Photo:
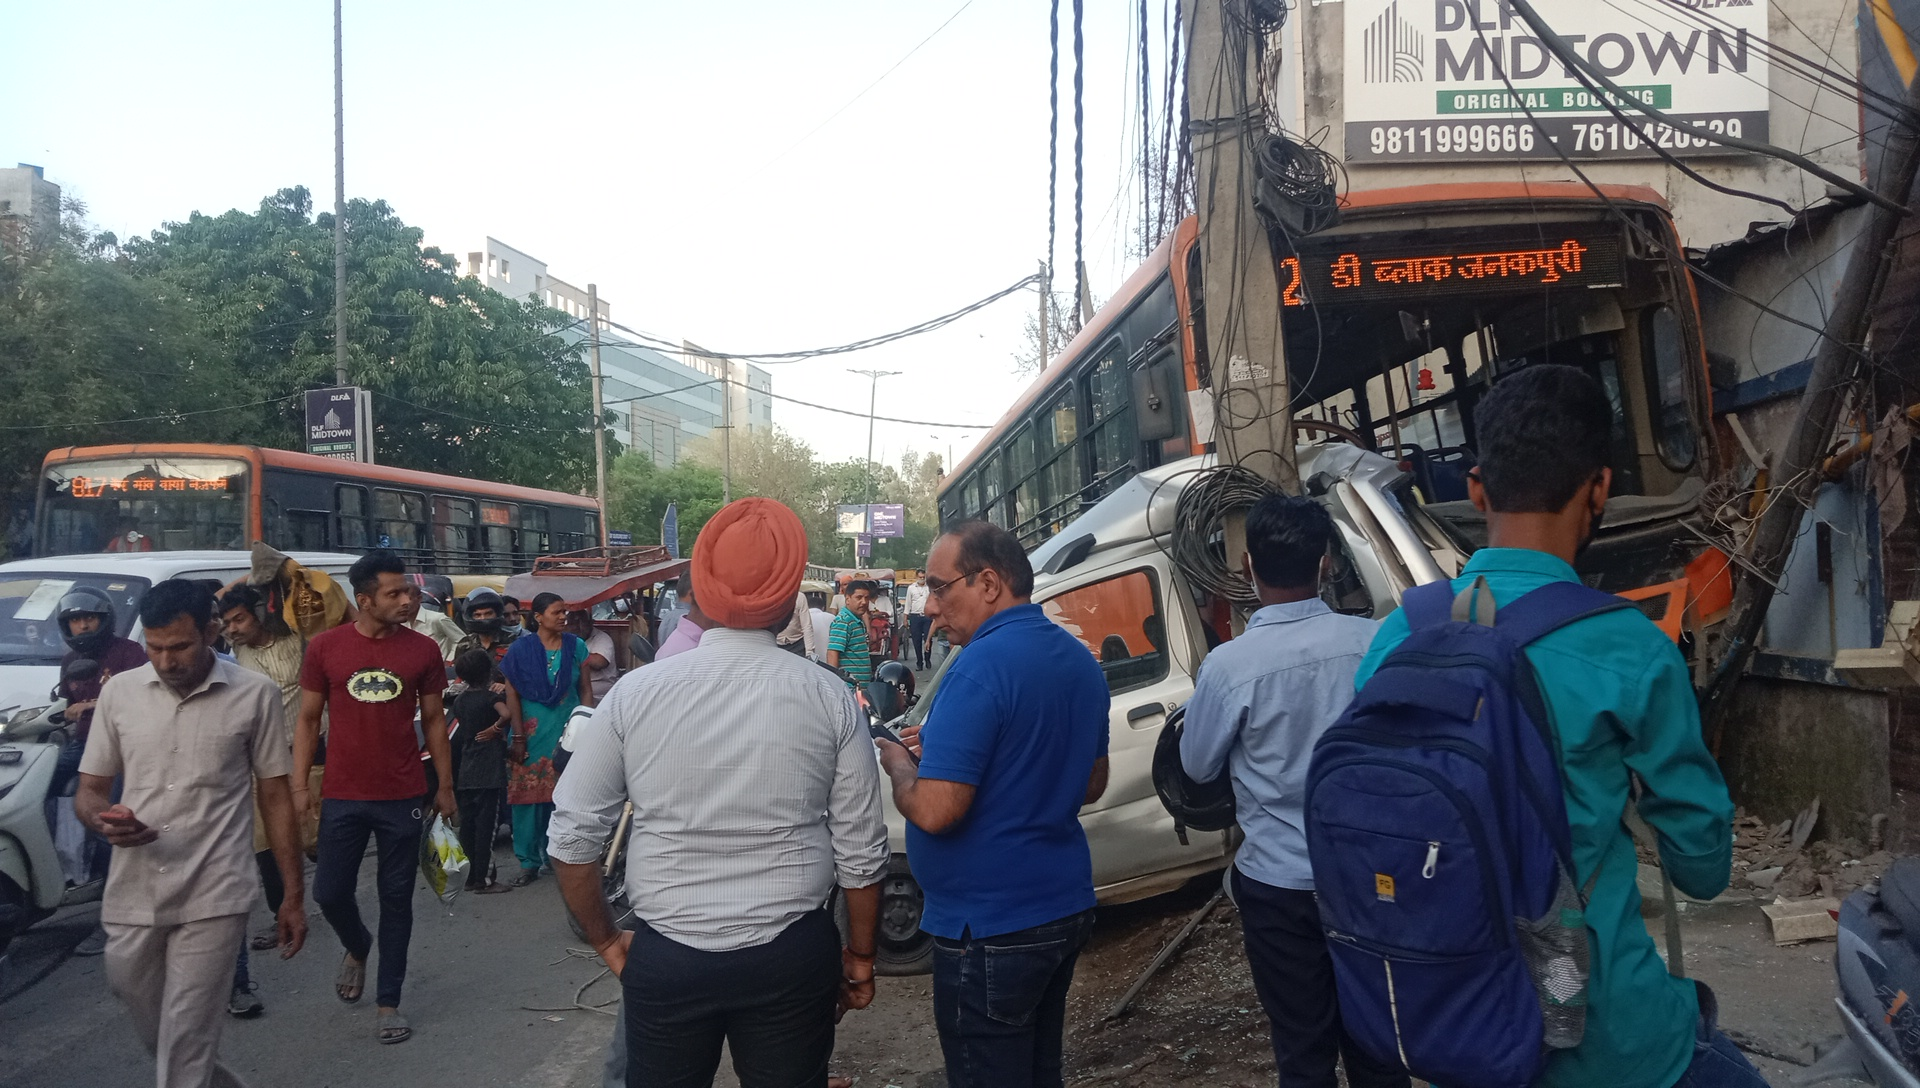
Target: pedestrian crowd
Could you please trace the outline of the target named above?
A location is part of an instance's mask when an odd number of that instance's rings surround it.
[[[940,535],[898,609],[877,584],[848,582],[837,610],[802,586],[809,547],[798,517],[777,502],[751,497],[728,504],[702,528],[671,612],[631,647],[648,664],[619,676],[611,639],[552,593],[520,604],[489,589],[467,595],[464,630],[422,619],[420,593],[397,556],[375,551],[352,566],[352,618],[305,641],[275,624],[255,591],[166,581],[141,601],[145,664],[118,647],[112,679],[72,705],[90,718],[75,809],[115,850],[102,909],[108,977],[157,1060],[161,1086],[239,1083],[217,1060],[221,998],[252,997],[230,978],[237,948],[298,953],[306,936],[303,854],[317,854],[311,895],[342,944],[336,996],[358,1002],[374,966],[375,1038],[396,1044],[413,1031],[401,1010],[420,835],[435,813],[458,821],[473,890],[492,895],[553,874],[567,908],[623,989],[607,1083],[646,1086],[710,1085],[725,1049],[744,1088],[827,1085],[839,1019],[872,1003],[882,884],[893,867],[882,793],[906,822],[904,846],[933,943],[932,1014],[952,1088],[1057,1088],[1063,1081],[1067,992],[1096,920],[1093,867],[1079,813],[1107,790],[1110,697],[1098,658],[1035,603],[1033,566],[1010,532],[974,521]],[[1226,875],[1283,1086],[1402,1086],[1442,1068],[1446,1083],[1708,1088],[1765,1084],[1717,1026],[1714,994],[1663,966],[1639,917],[1634,842],[1623,821],[1632,790],[1675,884],[1709,898],[1729,879],[1732,804],[1701,733],[1684,660],[1647,619],[1582,590],[1573,564],[1595,531],[1611,486],[1607,394],[1580,370],[1540,364],[1496,384],[1478,406],[1479,461],[1468,480],[1490,538],[1453,580],[1415,589],[1383,623],[1333,612],[1320,595],[1335,530],[1323,506],[1305,498],[1269,496],[1248,512],[1241,566],[1260,600],[1243,629],[1204,658],[1178,740],[1179,763],[1194,782],[1229,778],[1243,840]],[[1485,804],[1504,813],[1539,810],[1561,879],[1554,913],[1578,950],[1536,955],[1577,984],[1566,991],[1496,969],[1506,955],[1441,955],[1471,929],[1500,949],[1528,941],[1531,914],[1479,919],[1498,872],[1519,871],[1529,849],[1476,838],[1480,859],[1416,805],[1475,789],[1471,773],[1420,775],[1406,735],[1395,757],[1320,758],[1334,746],[1384,745],[1377,724],[1455,707],[1457,723],[1506,720],[1485,705],[1512,688],[1522,724],[1536,716],[1555,798],[1490,773]],[[876,675],[874,612],[904,615],[914,662],[925,669],[934,630],[954,646],[923,724],[895,734],[871,725],[855,694]],[[1463,673],[1432,670],[1493,630],[1532,684],[1474,658],[1488,688],[1458,705]],[[617,925],[601,884],[606,845],[625,820],[627,923]],[[377,920],[369,930],[354,890],[369,840],[375,845]],[[519,873],[500,882],[487,860],[504,810]],[[246,916],[264,886],[276,927],[247,941]],[[595,710],[567,751],[558,743],[576,706]],[[1428,823],[1400,838],[1373,832],[1403,814]],[[1335,819],[1356,787],[1370,811]]]

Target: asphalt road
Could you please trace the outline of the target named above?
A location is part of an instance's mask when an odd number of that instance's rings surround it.
[[[272,952],[254,954],[254,976],[267,1011],[256,1020],[226,1020],[221,1051],[227,1063],[257,1088],[449,1084],[535,1088],[587,1088],[598,1083],[599,1062],[615,1022],[607,1015],[570,1009],[577,991],[599,971],[598,961],[568,955],[575,946],[553,880],[498,896],[460,896],[448,907],[418,886],[409,973],[402,1006],[415,1032],[405,1044],[381,1045],[375,1039],[371,971],[366,998],[351,1007],[335,998],[331,984],[342,953],[333,931],[311,910],[309,944],[294,960],[282,961]],[[15,1088],[117,1088],[151,1083],[152,1066],[124,1009],[107,989],[100,958],[73,958],[70,951],[92,927],[98,907],[73,908],[35,928],[16,943],[0,991],[0,1087]],[[604,979],[587,992],[588,1003],[617,997],[617,986]],[[360,897],[364,909],[373,904],[371,859],[364,865]],[[269,917],[261,906],[254,919],[262,927]]]

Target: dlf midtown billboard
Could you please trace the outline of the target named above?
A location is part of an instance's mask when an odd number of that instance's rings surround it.
[[[1768,140],[1769,72],[1765,56],[1768,8],[1764,0],[1532,0],[1542,19],[1582,57],[1627,93],[1673,117],[1680,126],[1667,126],[1623,105],[1634,125],[1621,124],[1502,0],[1345,0],[1344,86],[1346,159],[1353,163],[1535,159],[1657,158],[1648,140],[1675,155],[1728,154],[1728,150],[1689,131],[1689,126],[1757,140]]]

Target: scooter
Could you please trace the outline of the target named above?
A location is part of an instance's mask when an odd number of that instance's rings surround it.
[[[1920,1088],[1920,1013],[1912,997],[1920,994],[1920,858],[1901,858],[1892,865],[1878,884],[1852,893],[1840,907],[1835,961],[1838,995],[1835,1003],[1846,1037],[1792,1082],[1799,1088],[1842,1078],[1868,1080],[1882,1088]]]
[[[103,881],[67,884],[45,809],[61,751],[67,738],[64,714],[68,701],[55,695],[49,705],[8,711],[0,722],[0,962],[12,941],[22,931],[65,906],[99,899]],[[63,680],[98,675],[99,664],[85,659],[71,663],[62,673]]]

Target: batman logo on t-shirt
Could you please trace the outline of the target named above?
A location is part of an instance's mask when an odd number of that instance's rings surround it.
[[[382,703],[394,700],[400,696],[404,686],[400,678],[390,671],[378,668],[369,668],[354,672],[348,679],[346,685],[347,693],[361,703]]]

